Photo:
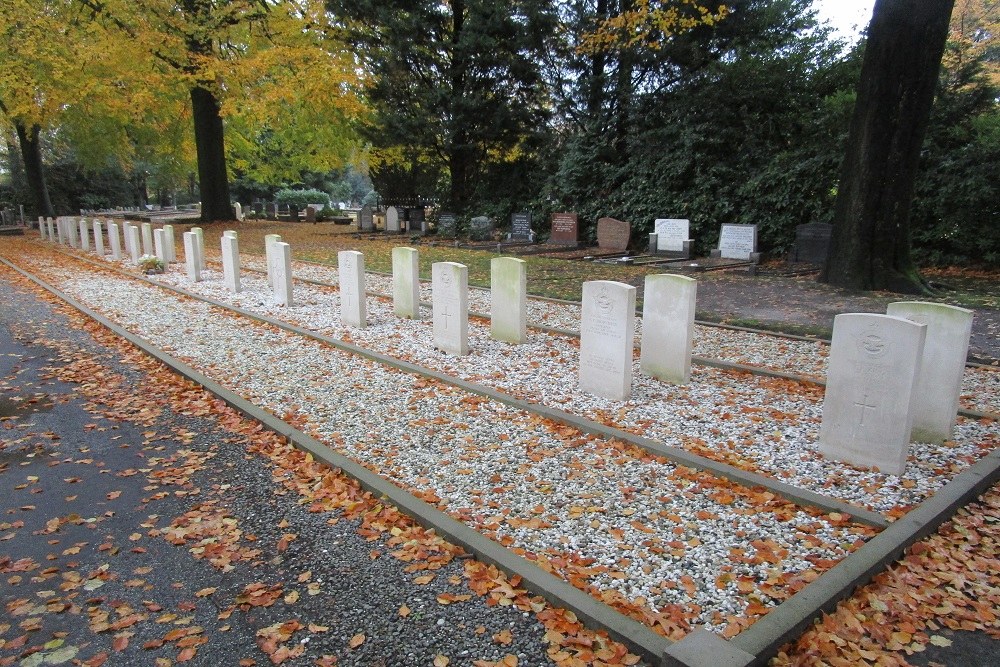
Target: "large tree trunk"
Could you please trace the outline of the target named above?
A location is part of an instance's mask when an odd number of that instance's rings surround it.
[[[842,167],[835,209],[830,254],[820,281],[852,289],[881,289],[913,293],[927,290],[911,258],[909,216],[920,152],[929,118],[954,0],[877,0],[873,11],[846,152]]]
[[[231,220],[233,216],[230,204],[230,197],[224,145],[224,130],[218,102],[211,90],[197,85],[191,91],[201,206],[201,219],[204,223],[219,220]]]
[[[26,180],[33,197],[36,215],[50,217],[55,217],[54,209],[51,202],[45,178],[40,139],[41,128],[36,124],[27,129],[22,122],[17,121],[15,126],[20,146]]]

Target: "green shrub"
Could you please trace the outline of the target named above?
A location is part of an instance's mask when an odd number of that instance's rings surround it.
[[[287,189],[279,190],[275,195],[275,202],[281,205],[294,206],[300,210],[304,210],[308,205],[321,203],[325,206],[329,204],[330,199],[328,194],[322,191],[315,189],[303,189],[299,190]]]

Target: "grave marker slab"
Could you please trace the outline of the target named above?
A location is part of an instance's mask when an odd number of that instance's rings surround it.
[[[527,263],[521,259],[509,257],[501,257],[491,259],[491,322],[490,326],[491,336],[495,339],[514,344],[522,344],[527,340],[526,285],[526,271]]]
[[[757,226],[742,224],[722,224],[720,234],[719,251],[721,258],[751,261],[751,255],[757,253]]]
[[[231,293],[235,294],[241,292],[240,262],[238,236],[236,232],[232,231],[226,231],[220,239],[222,258],[224,283]]]
[[[477,241],[485,241],[492,240],[494,231],[493,222],[488,216],[477,216],[470,220],[469,236],[470,240]]]
[[[119,229],[117,224],[113,222],[108,222],[108,233],[112,258],[119,261],[122,257],[121,241],[119,235]]]
[[[308,205],[305,210],[305,222],[317,222],[317,211],[316,207],[312,205]]]
[[[79,248],[78,227],[78,223],[74,220],[70,218],[66,218],[66,229],[69,242],[69,245],[74,248]]]
[[[338,275],[340,306],[340,317],[342,325],[358,328],[365,328],[367,323],[365,272],[364,257],[363,253],[356,251],[339,251],[338,256]]]
[[[927,334],[913,401],[913,423],[910,437],[912,441],[939,444],[952,438],[959,402],[973,319],[973,310],[948,305],[922,302],[896,302],[888,305],[887,315],[903,318],[927,326]]]
[[[628,222],[623,221],[608,217],[599,219],[597,227],[597,236],[599,248],[602,252],[615,253],[626,252],[630,241],[631,228]]]
[[[534,234],[531,227],[532,221],[532,215],[530,211],[515,212],[511,216],[511,241],[529,242],[534,240]]]
[[[199,267],[199,271],[202,271],[206,270],[206,263],[203,228],[195,227],[190,230],[195,236],[197,240],[197,248]]]
[[[449,212],[443,212],[438,215],[437,228],[437,232],[438,236],[453,238],[456,235],[457,227],[456,219],[454,214]]]
[[[90,239],[89,226],[87,221],[85,218],[81,218],[78,223],[78,225],[80,236],[80,248],[85,251],[90,251]]]
[[[166,265],[168,261],[165,238],[165,231],[161,228],[154,230],[154,248],[156,257]]]
[[[374,228],[374,216],[372,207],[367,205],[362,207],[359,213],[359,231],[372,231]]]
[[[685,276],[666,274],[645,276],[640,361],[640,368],[644,373],[667,382],[682,384],[689,382],[690,375],[697,288],[697,280]]]
[[[418,207],[408,210],[408,215],[407,228],[409,232],[422,234],[426,232],[425,212],[423,207]]]
[[[469,351],[468,336],[468,287],[467,283],[468,269],[465,265],[454,262],[436,262],[432,266],[433,334],[435,347],[447,353],[458,355],[467,355]]]
[[[407,247],[395,247],[392,251],[393,299],[394,312],[399,318],[420,319],[419,305],[420,301],[419,266],[418,262],[419,256],[418,249]]]
[[[201,281],[200,264],[198,260],[198,255],[197,236],[192,232],[185,232],[183,235],[183,240],[185,252],[185,265],[188,279],[193,282],[197,282]]]
[[[244,215],[242,205],[238,202],[234,202],[234,211],[235,219],[242,222],[244,219]]]
[[[133,225],[129,225],[126,232],[128,240],[131,260],[134,265],[138,265],[141,254],[140,249],[139,228]]]
[[[790,259],[794,262],[804,262],[816,264],[824,264],[827,259],[832,232],[833,224],[818,222],[804,223],[796,227],[796,236]]]
[[[103,228],[102,223],[98,220],[93,220],[93,228],[95,247],[95,252],[99,257],[103,257],[105,253],[104,239],[103,234]]]
[[[153,236],[152,231],[153,231],[151,223],[142,223],[141,227],[142,249],[142,255],[154,255],[155,251],[153,243]]]
[[[578,214],[571,212],[559,212],[552,214],[551,224],[550,243],[564,245],[578,245]]]
[[[274,244],[275,264],[275,271],[273,292],[276,303],[287,307],[293,306],[293,285],[291,252],[289,243],[279,242]]]
[[[174,230],[173,225],[164,225],[163,228],[165,235],[164,240],[167,257],[167,261],[171,263],[177,263]]]
[[[274,244],[281,242],[281,236],[277,234],[270,234],[264,236],[265,252],[265,261],[267,272],[267,277],[268,285],[273,288],[274,284],[274,271],[275,256]]]
[[[825,457],[866,467],[874,466],[884,473],[901,476],[905,468],[913,419],[912,400],[925,344],[927,326],[887,315],[849,313],[835,316],[819,440],[819,452]]]
[[[46,226],[49,240],[52,242],[56,242],[56,233],[53,218],[48,218],[46,222]]]
[[[389,206],[386,211],[386,231],[389,232],[397,233],[401,231],[401,220],[404,214],[401,210],[394,206]]]
[[[583,283],[583,294],[580,344],[579,383],[581,390],[599,396],[618,401],[626,400],[631,396],[634,326],[636,298],[636,287],[613,281],[588,281]]]
[[[690,240],[690,221],[686,219],[655,219],[654,224],[654,232],[657,236],[656,251],[661,252],[682,252],[686,250],[685,243]]]

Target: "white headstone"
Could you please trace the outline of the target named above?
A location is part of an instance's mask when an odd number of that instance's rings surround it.
[[[82,250],[86,251],[90,251],[90,234],[89,223],[85,218],[81,218],[78,223],[80,235],[80,245]]]
[[[240,262],[238,236],[235,232],[226,231],[221,238],[221,247],[224,282],[229,291],[235,294],[241,292]]]
[[[141,246],[139,236],[139,228],[133,225],[129,225],[126,232],[131,260],[134,265],[138,265],[141,254],[140,250]]]
[[[922,302],[896,302],[888,305],[887,314],[927,325],[926,339],[913,402],[913,422],[910,440],[937,444],[952,438],[954,425],[957,414],[973,319],[973,310],[948,305]]]
[[[923,353],[927,326],[887,315],[849,313],[835,316],[819,442],[819,452],[828,458],[845,461],[864,467],[876,467],[883,473],[901,475],[905,469],[912,421],[912,399]]]
[[[442,351],[457,355],[467,355],[469,351],[468,336],[468,267],[457,262],[437,262],[432,265],[433,336],[435,346]]]
[[[108,233],[112,258],[116,260],[120,260],[122,256],[121,241],[119,235],[118,225],[113,222],[108,222]]]
[[[527,264],[524,260],[508,257],[500,257],[491,259],[491,335],[494,339],[516,344],[522,344],[527,340],[526,275]]]
[[[364,255],[357,251],[339,251],[338,256],[338,272],[340,307],[340,317],[342,325],[365,329],[367,323],[365,274]]]
[[[174,230],[173,225],[164,225],[163,229],[165,233],[164,241],[167,258],[166,262],[177,263]]]
[[[166,265],[168,261],[166,246],[165,231],[161,228],[154,230],[154,248],[156,257],[162,261]]]
[[[401,228],[400,225],[400,217],[399,210],[393,206],[389,206],[386,211],[386,232],[399,232]]]
[[[654,232],[657,236],[657,244],[656,249],[659,251],[682,252],[684,249],[684,242],[690,240],[690,224],[688,219],[656,219],[654,223]]]
[[[128,221],[124,220],[122,222],[122,229],[124,240],[124,249],[126,253],[130,255],[132,254],[130,229],[132,225]]]
[[[750,260],[752,254],[757,252],[757,226],[742,224],[723,224],[721,228],[719,247],[721,257],[727,259]]]
[[[419,254],[417,249],[406,247],[396,247],[392,250],[393,296],[393,305],[396,316],[403,318],[420,319],[419,305],[420,301],[419,268]]]
[[[193,227],[190,231],[195,234],[197,241],[197,247],[199,267],[199,271],[204,271],[206,268],[205,250],[203,229],[199,227]]]
[[[267,273],[267,277],[268,285],[273,288],[275,267],[274,268],[275,257],[274,244],[281,242],[281,236],[277,234],[269,234],[264,236],[265,250],[265,262]]]
[[[76,248],[79,247],[78,230],[78,223],[74,220],[70,218],[67,218],[66,229],[70,247]]]
[[[56,218],[55,224],[57,233],[58,243],[64,245],[68,243],[67,236],[65,230],[65,225],[64,218],[60,216]]]
[[[274,244],[275,267],[273,291],[276,304],[288,307],[293,306],[293,284],[290,244],[278,242]]]
[[[642,322],[640,369],[646,374],[664,381],[679,384],[687,383],[690,378],[691,360],[696,303],[697,280],[685,276],[666,274],[657,274],[645,276]]]
[[[103,257],[105,253],[104,239],[103,234],[103,224],[98,220],[94,220],[93,225],[93,229],[95,245],[95,252],[99,257]]]
[[[243,222],[244,216],[241,204],[237,201],[234,205],[235,220]]]
[[[142,255],[154,255],[155,251],[153,243],[152,224],[150,223],[142,223],[141,226],[142,250]]]
[[[56,234],[54,222],[52,218],[48,218],[46,221],[46,226],[49,240],[52,242],[56,242]]]
[[[581,324],[579,374],[580,390],[614,400],[627,400],[631,394],[636,287],[613,281],[588,281],[583,283],[582,317]]]
[[[201,281],[200,268],[200,264],[198,260],[198,255],[197,236],[192,232],[184,232],[183,238],[185,253],[185,265],[188,279],[193,282],[197,282]]]

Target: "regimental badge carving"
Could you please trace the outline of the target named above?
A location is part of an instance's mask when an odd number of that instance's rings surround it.
[[[884,356],[886,352],[890,349],[890,343],[881,334],[881,332],[877,326],[873,325],[867,331],[858,337],[857,342],[859,349],[871,358],[878,358]]]
[[[597,305],[603,317],[610,317],[614,307],[613,301],[608,293],[608,289],[606,286],[602,286],[601,291],[597,299]]]

